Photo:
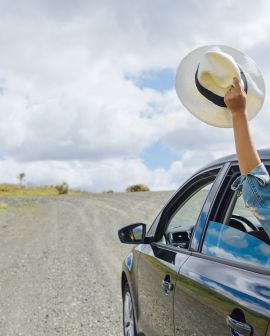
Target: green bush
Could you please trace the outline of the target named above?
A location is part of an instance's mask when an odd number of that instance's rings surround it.
[[[67,194],[69,190],[69,187],[67,183],[65,182],[61,183],[63,184],[57,185],[55,187],[57,190],[59,194]]]
[[[135,192],[146,191],[150,191],[150,190],[146,185],[142,184],[135,184],[137,185],[132,185],[126,188],[126,192]]]

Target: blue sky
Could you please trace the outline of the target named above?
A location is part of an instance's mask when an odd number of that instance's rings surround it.
[[[156,70],[148,71],[144,72],[137,77],[139,78],[132,78],[132,76],[127,76],[127,79],[130,79],[134,81],[135,85],[142,89],[149,88],[162,93],[163,91],[173,90],[174,86],[175,76],[176,69],[162,69],[160,70]],[[146,165],[149,169],[153,169],[162,168],[168,169],[173,162],[179,159],[179,154],[176,153],[160,143],[158,140],[157,142],[148,147],[144,149],[141,155]]]
[[[141,89],[147,88],[151,88],[159,92],[163,92],[167,90],[172,90],[174,87],[176,69],[173,69],[166,68],[162,69],[159,69],[141,72],[138,77],[135,77],[131,75],[126,75],[126,78],[134,81],[135,85],[137,86]]]
[[[231,129],[220,129],[204,124],[188,113],[179,100],[174,89],[175,72],[181,60],[193,49],[210,44],[224,44],[241,50],[254,58],[263,73],[267,87],[270,77],[269,53],[270,23],[268,16],[270,5],[268,1],[252,2],[228,0],[221,2],[211,0],[171,1],[170,5],[162,0],[155,1],[155,11],[152,1],[89,1],[79,0],[75,3],[68,0],[64,4],[58,1],[30,1],[22,7],[22,1],[16,0],[11,2],[1,1],[0,23],[2,31],[6,32],[0,36],[0,89],[0,114],[0,181],[17,183],[16,175],[24,171],[30,184],[51,184],[66,181],[71,186],[93,191],[113,190],[122,192],[129,184],[144,183],[152,190],[170,190],[178,188],[192,173],[212,160],[235,151]],[[262,112],[251,122],[251,128],[257,147],[269,147],[267,120],[270,112],[268,92]]]
[[[152,145],[144,150],[143,149],[142,156],[144,162],[149,169],[154,169],[161,168],[168,169],[173,162],[177,160],[178,160],[180,155],[176,153],[168,148],[167,148],[159,142],[157,142]]]

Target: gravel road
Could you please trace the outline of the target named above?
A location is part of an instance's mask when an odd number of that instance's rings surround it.
[[[123,258],[130,251],[130,246],[121,244],[117,237],[117,230],[130,223],[139,221],[150,224],[163,204],[173,192],[147,192],[141,193],[87,194],[80,196],[68,196],[33,198],[17,198],[0,197],[0,203],[7,204],[7,209],[0,210],[0,336],[8,336],[73,335],[118,336],[122,335],[122,327],[120,281],[120,271]]]

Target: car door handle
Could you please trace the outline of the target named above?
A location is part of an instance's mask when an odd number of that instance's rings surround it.
[[[162,286],[164,294],[167,295],[173,290],[174,286],[171,282],[170,280],[170,276],[168,275],[166,275],[164,279],[163,281],[162,279]]]
[[[227,316],[226,321],[228,326],[234,331],[238,334],[242,336],[253,336],[253,328],[250,324],[246,323],[240,322],[234,319],[230,316]]]

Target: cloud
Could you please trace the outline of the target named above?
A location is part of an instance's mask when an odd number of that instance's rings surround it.
[[[235,260],[239,262],[245,263],[249,263],[257,265],[260,265],[261,261],[249,254],[238,256],[240,255],[236,255],[224,249],[217,246],[210,246],[212,247],[207,247],[207,252],[205,253],[209,253],[211,255],[215,256],[228,260]]]
[[[182,180],[200,166],[218,157],[234,150],[231,130],[220,130],[203,124],[183,109],[173,89],[164,91],[137,87],[139,77],[166,69],[174,72],[182,56],[199,45],[216,43],[228,44],[247,52],[259,63],[266,79],[270,79],[270,72],[267,56],[270,50],[267,46],[270,30],[270,23],[267,16],[270,6],[266,0],[259,3],[249,4],[242,0],[236,3],[228,0],[221,2],[191,0],[187,3],[172,1],[170,5],[160,0],[154,2],[122,1],[45,1],[12,2],[1,0],[0,28],[3,33],[0,37],[1,51],[0,58],[0,139],[1,175],[2,180],[13,181],[18,171],[28,170],[33,181],[55,181],[62,177],[77,185],[100,190],[113,187],[120,190],[129,182],[138,181],[149,184],[152,189],[165,189],[176,188]],[[142,163],[141,151],[158,141],[179,154],[179,159],[166,170],[162,169],[150,170]],[[252,123],[252,129],[259,147],[268,147],[267,130],[265,120],[269,114],[269,101],[268,97],[263,111]],[[207,15],[201,15],[207,9]],[[8,166],[12,171],[5,171]]]
[[[228,227],[227,229],[222,232],[222,236],[221,239],[223,242],[224,243],[233,246],[236,250],[243,249],[247,248],[249,244],[248,240],[245,238],[248,238],[245,232],[243,232],[239,230]]]
[[[263,242],[255,249],[259,252],[258,253],[264,254],[262,255],[269,257],[269,263],[270,261],[270,246],[267,244]]]
[[[12,183],[17,183],[16,175],[23,171],[26,175],[26,182],[29,184],[53,184],[65,181],[74,188],[79,188],[92,191],[102,191],[112,189],[115,191],[124,191],[128,185],[143,183],[151,187],[151,190],[173,190],[178,189],[185,180],[187,178],[198,169],[197,165],[191,166],[185,163],[185,159],[173,162],[168,169],[164,169],[160,168],[152,170],[145,166],[142,160],[138,158],[120,159],[107,159],[95,161],[70,160],[66,161],[62,161],[50,160],[45,163],[42,161],[35,161],[19,162],[13,159],[6,159],[1,162],[0,169],[0,182],[8,181]]]

